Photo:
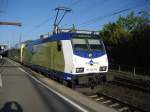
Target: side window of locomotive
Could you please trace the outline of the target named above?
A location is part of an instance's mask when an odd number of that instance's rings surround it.
[[[57,50],[60,51],[61,51],[61,42],[59,41],[57,41]]]

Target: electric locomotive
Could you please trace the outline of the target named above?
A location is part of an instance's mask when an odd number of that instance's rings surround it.
[[[48,38],[43,38],[31,41],[32,42],[22,44],[21,46],[20,53],[20,59],[21,63],[30,67],[35,70],[43,73],[62,82],[64,82],[68,84],[73,86],[76,85],[84,84],[88,84],[93,87],[96,83],[101,81],[105,78],[105,74],[108,70],[108,61],[106,52],[104,44],[101,37],[97,34],[95,32],[85,31],[79,31],[71,32],[67,30],[60,30],[60,32],[47,37]]]

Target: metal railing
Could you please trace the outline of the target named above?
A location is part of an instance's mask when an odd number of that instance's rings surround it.
[[[114,70],[118,72],[121,72],[135,76],[137,75],[148,76],[150,77],[150,68],[139,67],[126,65],[116,64],[110,64],[109,67],[110,70]]]

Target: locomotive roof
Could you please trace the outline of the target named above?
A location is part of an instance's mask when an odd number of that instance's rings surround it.
[[[79,35],[83,37],[84,36],[90,35],[88,36],[92,35],[96,36],[98,35],[92,34],[79,33],[65,32],[60,32],[62,33],[54,34],[46,38],[39,39],[35,40],[33,40],[27,45],[32,45],[30,46],[43,43],[52,41],[65,40],[70,40],[73,36],[74,34],[75,36]]]

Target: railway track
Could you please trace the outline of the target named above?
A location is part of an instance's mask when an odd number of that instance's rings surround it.
[[[119,99],[115,98],[111,96],[109,96],[103,93],[94,93],[96,94],[87,95],[88,97],[96,101],[97,102],[98,102],[104,105],[115,109],[119,112],[146,112],[146,111],[138,107],[131,105],[126,102],[124,102]]]
[[[136,90],[142,91],[148,93],[150,93],[150,82],[146,81],[145,82],[143,81],[130,79],[128,78],[118,77],[114,77],[114,80],[110,82],[109,83],[121,86]]]

